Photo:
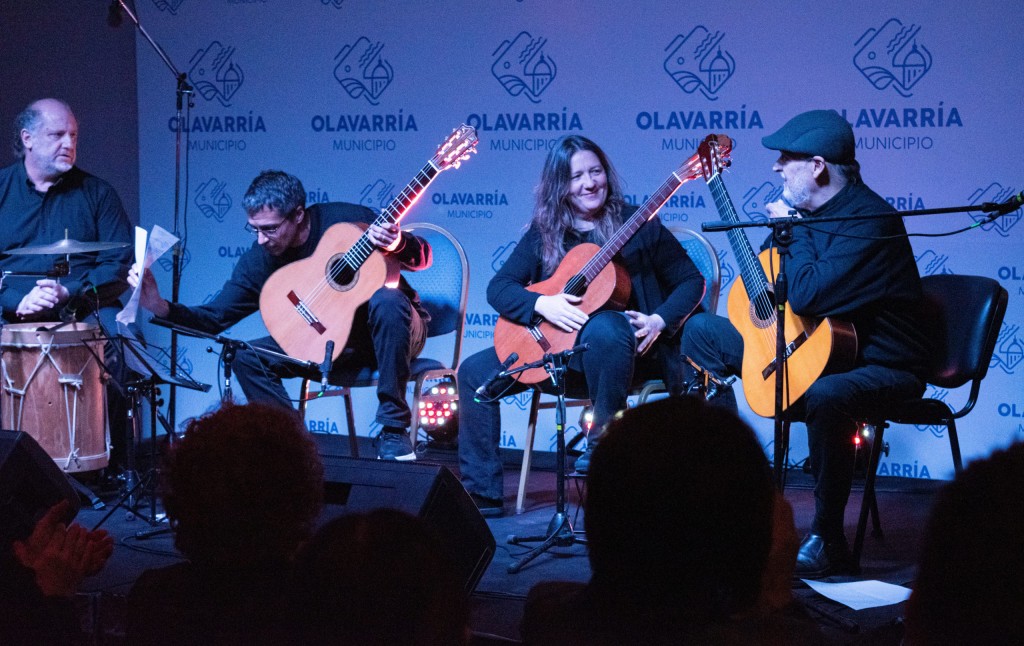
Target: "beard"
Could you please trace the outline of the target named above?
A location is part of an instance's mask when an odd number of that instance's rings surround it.
[[[809,191],[806,186],[791,187],[787,185],[784,188],[782,198],[789,206],[796,208],[802,208],[810,198]]]

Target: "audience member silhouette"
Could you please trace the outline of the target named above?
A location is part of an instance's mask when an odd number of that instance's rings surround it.
[[[288,641],[285,595],[293,559],[300,545],[311,535],[322,504],[323,470],[316,447],[294,412],[262,403],[239,406],[230,405],[190,422],[182,438],[169,449],[162,481],[164,507],[175,533],[175,545],[188,561],[143,573],[130,593],[127,623],[128,643],[280,643]]]
[[[0,561],[0,643],[12,645],[21,644],[72,644],[81,642],[81,628],[71,600],[83,579],[100,571],[113,552],[113,540],[105,530],[88,531],[78,524],[69,522],[73,514],[68,501],[61,501],[49,509],[35,524],[28,536],[23,535],[5,543]]]
[[[819,629],[793,600],[790,588],[798,541],[789,504],[773,487],[767,460],[754,432],[734,414],[693,397],[673,397],[625,411],[612,419],[590,466],[584,510],[592,577],[588,584],[542,583],[531,589],[520,631],[526,644],[736,644],[814,644],[823,641]]]
[[[968,644],[1006,645],[1024,643],[1024,614],[1020,611],[1024,596],[1024,443],[1018,442],[1007,449],[996,452],[987,458],[973,463],[939,493],[926,529],[917,579],[907,607],[905,645],[910,646],[938,646]]]
[[[391,645],[460,645],[468,643],[468,599],[455,567],[444,555],[442,544],[423,520],[397,510],[381,509],[364,514],[352,514],[339,517],[324,526],[303,550],[296,564],[295,616],[304,629],[299,633],[304,643],[322,644]]]

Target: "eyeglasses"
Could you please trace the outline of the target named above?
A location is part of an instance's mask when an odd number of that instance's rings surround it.
[[[273,226],[254,226],[248,223],[246,223],[244,227],[247,232],[255,236],[261,233],[268,238],[274,237],[283,224],[288,221],[287,219]]]

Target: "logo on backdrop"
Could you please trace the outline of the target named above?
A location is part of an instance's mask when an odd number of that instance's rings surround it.
[[[718,257],[720,268],[720,286],[719,295],[727,297],[728,293],[728,287],[736,277],[736,271],[733,265],[726,260],[726,253],[725,249],[718,249],[716,253]]]
[[[1013,188],[1004,187],[997,182],[993,182],[986,187],[977,189],[968,199],[968,203],[972,205],[988,202],[1000,203],[1009,199],[1016,192]],[[1010,230],[1022,219],[1021,209],[1018,209],[1008,214],[1000,216],[994,220],[981,225],[982,229],[986,231],[996,231],[1001,237],[1008,237]],[[989,217],[983,213],[971,213],[971,218],[976,222],[983,222]]]
[[[180,242],[172,248],[171,253],[166,253],[163,255],[156,261],[159,265],[161,269],[169,273],[173,272],[173,253],[177,252],[181,244]],[[179,270],[183,272],[190,262],[191,260],[191,251],[186,247],[181,255],[180,267]]]
[[[699,91],[708,99],[713,101],[718,99],[718,92],[735,72],[735,60],[729,52],[720,46],[725,34],[719,31],[713,33],[703,26],[696,26],[685,36],[678,34],[664,50],[669,51],[664,61],[664,70],[683,91],[689,94]]]
[[[890,87],[904,97],[912,96],[911,89],[930,71],[932,64],[932,57],[928,49],[917,40],[920,27],[913,25],[905,25],[896,18],[891,18],[879,28],[868,28],[854,44],[859,48],[853,59],[854,65],[869,82],[878,90],[885,90]]]
[[[518,242],[513,241],[495,249],[492,255],[491,269],[495,272],[499,271],[515,248]]]
[[[215,220],[219,223],[223,222],[233,203],[232,198],[225,192],[226,182],[219,182],[216,177],[212,177],[197,188],[194,199],[194,203],[200,210],[205,217]]]
[[[334,77],[352,99],[364,98],[370,104],[376,106],[382,94],[390,85],[394,78],[394,71],[389,61],[380,55],[384,46],[381,42],[372,43],[367,37],[359,37],[353,44],[344,46],[334,57],[338,62],[334,70]]]
[[[528,390],[517,394],[504,397],[500,400],[507,405],[513,405],[521,411],[525,411],[530,409],[532,400],[532,390]]]
[[[920,276],[926,276],[944,274],[954,274],[955,272],[948,265],[949,256],[930,249],[928,249],[915,257]]]
[[[387,207],[395,199],[395,184],[379,179],[374,182],[366,185],[360,193],[359,204],[370,208],[378,212]]]
[[[214,41],[205,49],[197,50],[190,60],[191,65],[188,74],[194,85],[195,90],[207,101],[217,100],[223,107],[229,107],[233,97],[244,83],[244,72],[232,59],[236,48],[223,45],[218,41]]]
[[[176,15],[177,9],[183,4],[184,0],[153,0],[153,4],[161,11],[167,12],[173,15]]]
[[[504,40],[492,54],[495,59],[491,67],[491,73],[511,96],[523,95],[534,103],[539,103],[540,97],[553,81],[557,73],[557,64],[543,51],[548,39],[542,37],[534,38],[527,31],[522,31],[512,41]]]
[[[759,186],[749,189],[743,196],[741,200],[740,209],[751,222],[767,222],[767,210],[766,205],[780,199],[783,192],[783,186],[777,186],[771,182],[765,181]]]
[[[1024,343],[1019,335],[1020,326],[1003,322],[990,365],[990,369],[998,366],[1005,374],[1012,375],[1017,367],[1024,358]]]
[[[321,0],[321,3],[326,6],[332,6],[337,9],[341,8],[345,0]]]

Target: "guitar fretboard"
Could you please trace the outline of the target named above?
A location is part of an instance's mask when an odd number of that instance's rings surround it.
[[[633,237],[643,224],[653,217],[684,182],[674,172],[637,210],[612,236],[584,266],[581,270],[566,283],[565,293],[580,296],[585,292],[587,287],[629,240]],[[694,157],[687,164],[691,164]]]
[[[762,303],[769,303],[769,282],[764,270],[752,248],[746,235],[740,228],[728,230],[727,235],[740,269],[740,273],[749,298],[754,303],[760,317],[765,318],[771,315],[770,309],[762,313]],[[716,173],[707,182],[712,196],[721,217],[726,221],[736,224],[740,221],[720,174]]]
[[[409,184],[388,205],[372,223],[381,227],[399,222],[437,176],[439,171],[432,161],[428,161]],[[357,271],[373,252],[376,247],[369,238],[365,231],[357,242],[344,255],[342,262],[353,272]]]

